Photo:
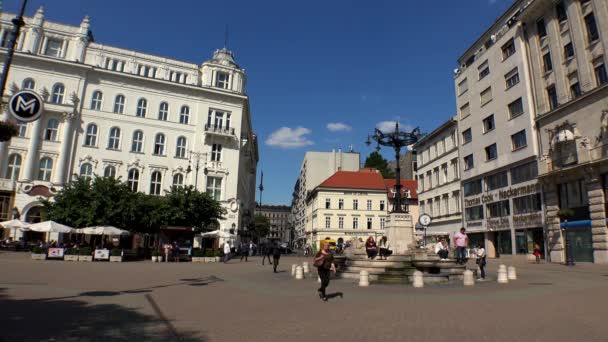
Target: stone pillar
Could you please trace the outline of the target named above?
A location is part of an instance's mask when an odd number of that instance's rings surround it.
[[[542,183],[543,189],[543,196],[545,203],[545,218],[546,240],[547,253],[549,254],[551,262],[562,263],[565,261],[565,255],[562,232],[560,226],[560,220],[556,213],[560,210],[556,185],[557,183],[551,180]]]
[[[43,120],[41,118],[33,122],[30,137],[30,141],[28,151],[22,171],[24,181],[31,181],[35,179],[38,168],[37,162],[38,160],[37,156],[40,145],[42,133],[42,124]]]
[[[490,258],[496,258],[496,247],[494,244],[494,239],[495,233],[493,232],[485,232],[484,234],[485,242],[486,256]]]
[[[69,177],[70,173],[70,163],[72,148],[73,127],[74,125],[75,117],[73,113],[64,113],[63,118],[64,124],[61,144],[59,156],[57,161],[56,168],[54,168],[58,171],[54,173],[54,177],[53,182],[56,184],[62,185],[66,183],[66,173]]]
[[[603,189],[600,176],[596,170],[589,168],[588,172],[586,172],[586,187],[588,195],[590,216],[591,220],[592,242],[593,245],[594,263],[600,263],[604,264],[608,263],[608,230],[606,224],[605,201]]]
[[[403,213],[390,213],[386,225],[387,239],[395,255],[402,255],[415,243],[415,233],[411,215]]]

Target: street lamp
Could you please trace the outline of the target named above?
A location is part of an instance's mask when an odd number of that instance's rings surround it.
[[[3,97],[6,85],[8,73],[13,58],[15,45],[16,45],[16,40],[19,33],[20,29],[25,23],[23,19],[24,12],[27,4],[27,0],[22,0],[21,8],[18,16],[12,19],[13,29],[10,33],[7,53],[4,62],[2,73],[0,76],[0,98]]]
[[[195,171],[196,171],[195,176],[195,189],[197,189],[198,177],[200,166],[200,160],[205,154],[206,153],[199,152],[189,151],[189,163],[185,173],[189,174],[192,170],[191,163],[193,156],[196,160]]]
[[[418,127],[409,132],[399,131],[399,122],[395,122],[395,132],[385,133],[376,128],[374,130],[374,134],[368,137],[365,145],[369,146],[372,144],[371,139],[376,140],[376,151],[380,152],[381,146],[386,146],[393,147],[396,155],[396,191],[394,200],[393,213],[403,213],[401,189],[400,160],[400,152],[402,148],[415,144],[423,135]]]

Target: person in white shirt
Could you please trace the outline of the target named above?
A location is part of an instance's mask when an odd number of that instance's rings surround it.
[[[223,250],[224,252],[224,263],[227,263],[228,259],[229,260],[231,252],[231,247],[228,241],[227,240],[224,244]]]
[[[464,227],[462,227],[458,233],[454,234],[454,245],[456,246],[457,258],[457,263],[465,265],[467,260],[466,257],[466,250],[468,246],[469,240]]]
[[[478,279],[479,280],[485,280],[485,275],[486,255],[485,249],[482,244],[478,245],[477,254],[477,264],[480,270],[480,275]]]
[[[449,252],[446,240],[444,239],[440,240],[435,246],[435,253],[442,259],[440,260],[445,260],[448,258]]]

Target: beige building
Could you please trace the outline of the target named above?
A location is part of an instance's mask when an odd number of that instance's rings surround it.
[[[291,213],[291,207],[283,205],[263,205],[258,207],[257,214],[267,217],[270,222],[270,229],[267,238],[290,244],[292,240],[292,232],[291,225],[289,221],[290,211]]]

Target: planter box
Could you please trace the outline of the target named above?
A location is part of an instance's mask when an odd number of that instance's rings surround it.
[[[212,263],[216,262],[216,258],[214,257],[204,257],[205,263]]]
[[[110,256],[109,261],[112,262],[122,262],[123,260],[122,261],[122,256]]]
[[[91,262],[93,261],[93,257],[89,255],[79,255],[78,257],[78,261],[85,262]]]
[[[192,257],[192,262],[202,263],[205,262],[205,258],[203,257]]]
[[[221,257],[215,257],[215,262],[221,262]]]
[[[79,256],[77,255],[65,255],[64,257],[64,261],[77,261],[79,260]]]
[[[34,260],[46,260],[46,254],[33,254],[32,252],[31,257]]]
[[[162,261],[162,257],[158,256],[152,256],[151,258],[152,262],[157,262]]]

